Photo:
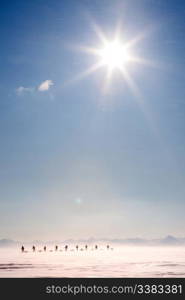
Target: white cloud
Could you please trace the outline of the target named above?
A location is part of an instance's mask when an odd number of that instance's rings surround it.
[[[25,87],[21,86],[17,88],[16,91],[17,95],[21,95],[25,93],[29,93],[33,92],[34,88],[30,87]]]
[[[37,90],[41,92],[48,91],[52,85],[54,85],[53,81],[51,80],[46,80],[42,82],[37,88],[35,87],[27,87],[21,86],[17,88],[16,89],[16,94],[20,96],[26,93],[31,93]]]
[[[41,92],[49,90],[52,85],[54,84],[52,80],[46,80],[42,82],[38,87],[38,91],[42,91]]]

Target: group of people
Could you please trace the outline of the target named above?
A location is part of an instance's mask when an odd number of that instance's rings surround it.
[[[33,244],[32,249],[33,252],[37,251],[36,250],[36,248]],[[25,252],[25,248],[23,245],[21,248],[22,253],[23,252]],[[67,246],[69,245],[65,245],[64,249],[66,250],[64,251],[67,251],[69,247]],[[47,251],[47,247],[45,245],[43,249],[45,253]],[[58,245],[55,246],[55,251],[58,251]],[[79,250],[79,246],[77,244],[76,247],[75,247],[77,251]],[[85,250],[88,250],[88,245],[85,245]],[[98,245],[95,245],[95,250],[99,249],[98,248]],[[110,248],[110,246],[108,245],[106,247],[108,251]]]

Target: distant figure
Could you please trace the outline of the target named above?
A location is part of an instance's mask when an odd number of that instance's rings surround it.
[[[67,251],[68,247],[68,245],[65,246],[65,251]]]
[[[85,245],[85,249],[87,250],[88,249],[88,245]]]
[[[58,250],[58,246],[56,244],[55,249],[56,252]]]
[[[46,253],[46,246],[44,246],[44,250]]]
[[[108,244],[107,246],[107,250],[109,250],[110,246]]]
[[[77,252],[79,247],[77,244],[76,247]]]
[[[95,247],[96,251],[98,248],[98,246],[96,244]]]
[[[34,245],[32,248],[33,252],[35,252],[36,248]]]
[[[25,249],[24,250],[24,246],[23,247],[22,245],[21,250],[23,253]]]

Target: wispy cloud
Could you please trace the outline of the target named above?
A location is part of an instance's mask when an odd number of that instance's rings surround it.
[[[19,96],[23,95],[27,93],[31,93],[36,91],[43,92],[48,91],[52,85],[54,85],[53,81],[51,80],[46,80],[42,82],[39,86],[35,87],[28,87],[20,86],[15,90],[17,95]]]
[[[53,84],[54,84],[52,80],[46,80],[42,82],[38,87],[38,91],[44,92],[42,91],[48,91]]]
[[[30,87],[25,87],[21,86],[17,88],[16,91],[17,95],[19,95],[19,96],[24,94],[27,93],[32,93],[34,90],[34,88]]]

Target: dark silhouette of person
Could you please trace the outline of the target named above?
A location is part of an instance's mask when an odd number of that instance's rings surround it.
[[[56,252],[58,250],[58,246],[56,244],[55,249]]]
[[[65,251],[69,250],[68,249],[68,245],[65,246]]]
[[[77,252],[79,247],[77,244],[76,247]]]
[[[88,245],[85,245],[85,249],[87,250],[88,249]]]
[[[33,244],[32,250],[34,251],[32,252],[35,252],[36,248]]]
[[[25,249],[24,250],[24,246],[23,247],[22,245],[21,250],[23,253]]]
[[[110,247],[108,244],[107,247],[108,251]]]
[[[46,251],[46,246],[44,246],[44,251]]]
[[[96,251],[98,248],[98,246],[96,244],[95,247]]]

